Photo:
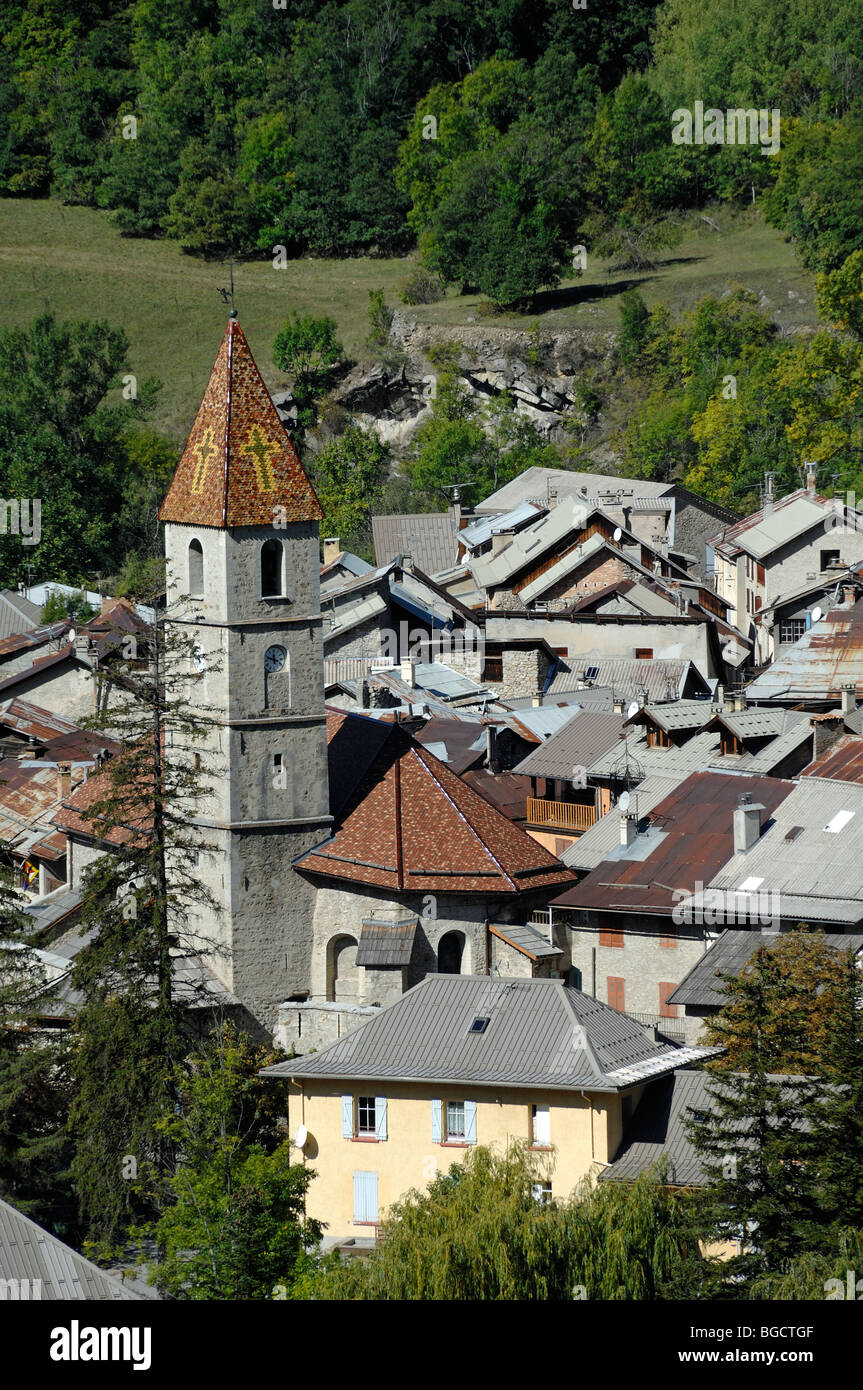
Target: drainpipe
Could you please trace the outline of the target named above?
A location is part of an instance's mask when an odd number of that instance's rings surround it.
[[[591,1154],[591,1161],[595,1162],[594,1116],[594,1112],[591,1098],[586,1093],[582,1088],[581,1093],[582,1098],[587,1101],[590,1117]]]

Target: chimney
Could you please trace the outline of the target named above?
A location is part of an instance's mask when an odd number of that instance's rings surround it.
[[[323,539],[323,561],[324,565],[330,564],[341,552],[340,537],[328,537]]]
[[[114,600],[109,597],[101,596],[100,609],[101,614],[103,615],[112,608],[114,604]]]
[[[747,706],[747,697],[744,689],[734,694],[734,710],[737,712],[742,712],[746,710]]]
[[[736,705],[736,700],[733,692],[726,690],[724,697],[724,707],[727,712],[734,712]]]
[[[542,690],[536,690],[531,697],[531,705],[536,708],[541,707],[543,702],[543,694]]]
[[[806,463],[806,489],[809,496],[814,498],[816,486],[816,476],[815,465],[812,463]]]
[[[60,800],[66,800],[70,794],[71,790],[71,765],[67,762],[61,762],[57,764],[57,795]]]
[[[87,661],[89,659],[90,635],[88,632],[77,632],[74,643],[74,651],[77,658]]]
[[[626,847],[631,846],[635,839],[637,834],[637,824],[635,816],[630,813],[624,813],[620,815],[620,845]]]
[[[493,772],[497,772],[497,751],[496,747],[497,733],[496,725],[488,724],[486,727],[486,763],[489,770]]]
[[[752,803],[752,793],[744,793],[739,799],[739,805],[734,812],[733,823],[734,854],[746,853],[758,842],[761,832],[761,813],[766,809],[761,803]]]
[[[842,686],[841,695],[841,707],[843,715],[851,714],[855,712],[857,707],[856,696],[856,687],[852,684]]]
[[[414,657],[403,658],[400,664],[400,671],[401,679],[407,684],[414,688],[416,681],[416,667],[417,663]]]
[[[361,681],[360,694],[360,698],[361,708],[366,709],[370,708],[370,693],[369,682],[365,679]]]
[[[621,697],[614,696],[613,705],[613,711],[617,714],[623,714],[626,706],[625,700]]]
[[[499,531],[492,534],[492,557],[496,556],[512,542],[514,532],[508,531]]]

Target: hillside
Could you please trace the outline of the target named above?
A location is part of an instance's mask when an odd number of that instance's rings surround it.
[[[121,236],[103,213],[50,200],[1,199],[0,204],[0,288],[7,324],[25,324],[49,308],[59,318],[105,318],[125,331],[131,343],[130,357],[139,376],[159,375],[165,388],[155,424],[179,440],[188,429],[227,313],[217,289],[228,284],[228,266],[185,255],[175,242]],[[489,321],[502,327],[579,328],[616,331],[620,292],[636,284],[649,307],[661,301],[676,309],[690,305],[705,292],[721,293],[727,283],[742,283],[764,296],[764,307],[786,328],[795,329],[816,323],[812,277],[795,259],[791,245],[753,213],[721,209],[713,214],[719,233],[695,219],[690,234],[653,272],[609,276],[602,260],[591,260],[585,274],[538,298],[536,311],[528,315],[500,314]],[[347,351],[358,360],[365,356],[368,290],[383,287],[394,306],[412,263],[404,258],[360,258],[337,260],[304,258],[276,272],[268,259],[235,266],[236,304],[271,390],[285,385],[268,357],[274,336],[291,310],[333,316]],[[417,319],[454,327],[479,319],[482,296],[460,296],[452,289],[444,301],[406,311]]]

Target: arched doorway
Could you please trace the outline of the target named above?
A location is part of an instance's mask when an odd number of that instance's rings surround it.
[[[332,1002],[358,1002],[360,993],[359,968],[356,961],[358,945],[356,939],[348,935],[342,935],[330,940],[327,955],[327,999]]]
[[[447,933],[441,938],[438,948],[438,974],[461,974],[464,954],[465,942],[464,935],[460,932],[452,931]]]

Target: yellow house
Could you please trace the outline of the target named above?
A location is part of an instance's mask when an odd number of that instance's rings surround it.
[[[703,1055],[704,1048],[672,1048],[654,1043],[634,1020],[556,979],[511,979],[482,976],[431,975],[372,1020],[318,1052],[264,1069],[262,1075],[289,1081],[288,1122],[297,1150],[316,1173],[307,1197],[307,1215],[326,1224],[328,1242],[373,1235],[390,1206],[412,1188],[422,1188],[478,1144],[503,1147],[512,1139],[526,1140],[540,1157],[537,1195],[567,1196],[585,1175],[597,1176],[610,1164],[621,1143],[623,1131],[645,1091],[660,1078]]]

